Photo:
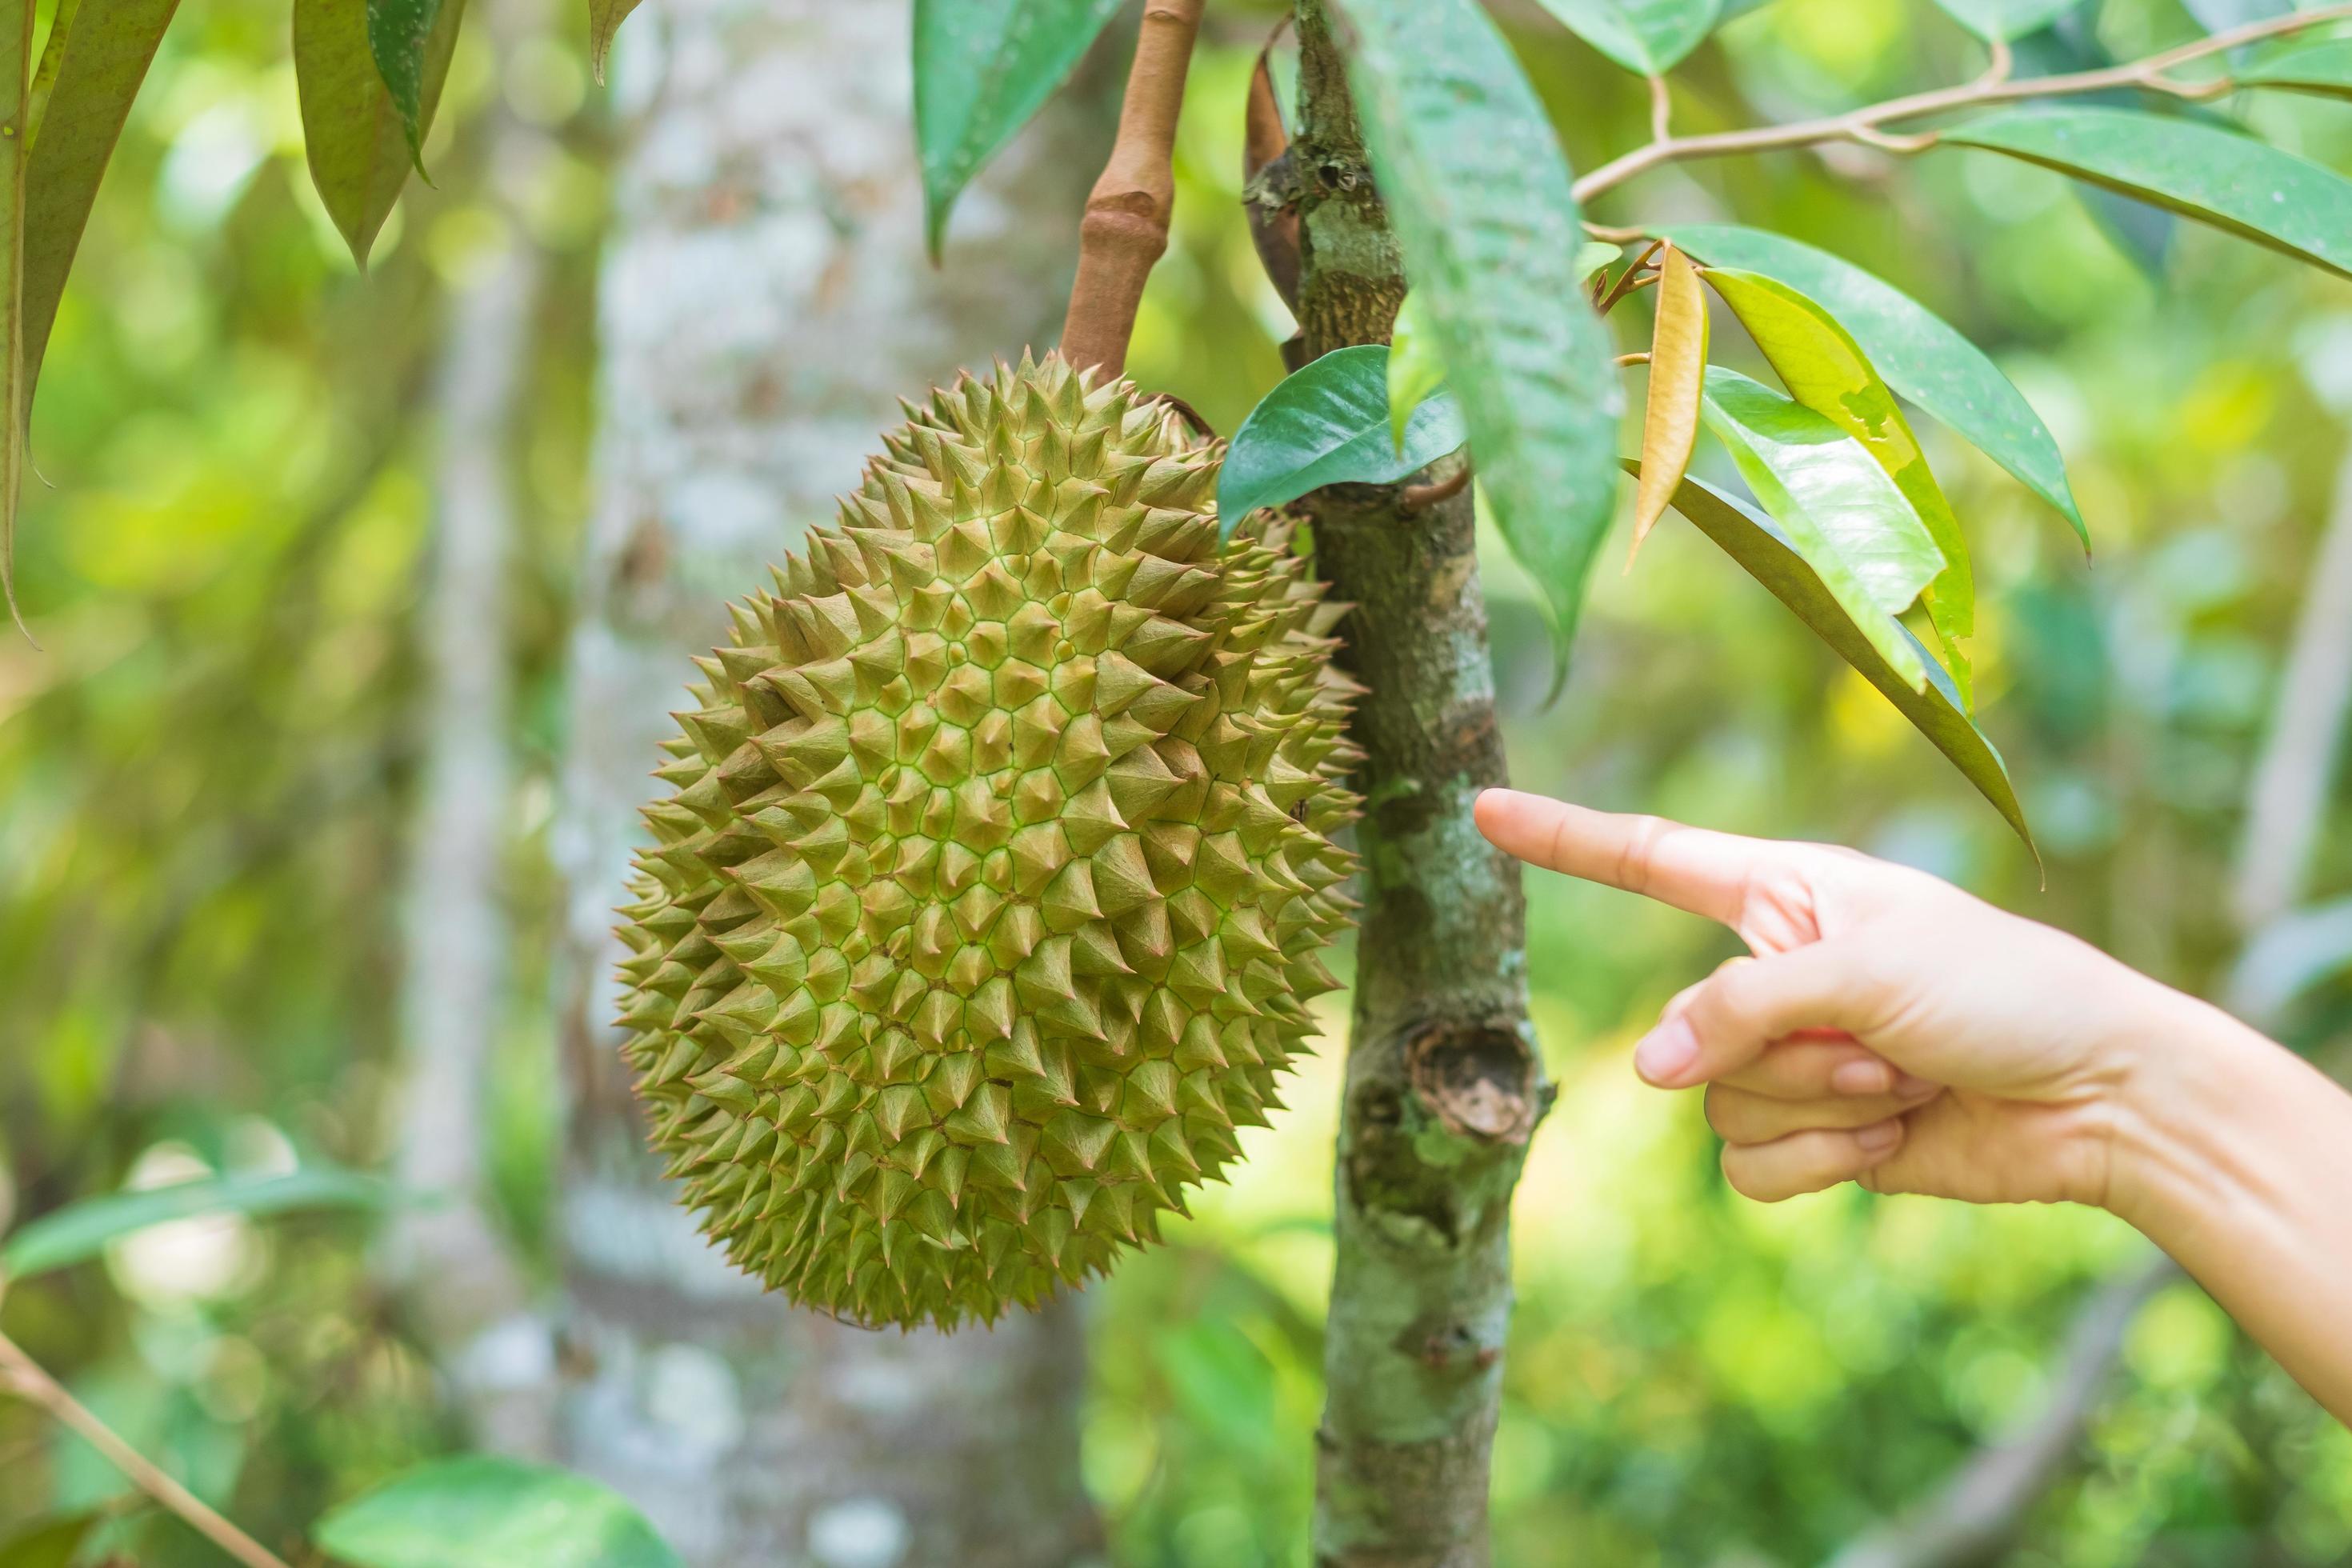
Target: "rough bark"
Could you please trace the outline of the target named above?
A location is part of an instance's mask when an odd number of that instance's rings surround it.
[[[1355,728],[1368,756],[1358,783],[1368,803],[1359,836],[1365,898],[1337,1172],[1337,1264],[1326,1338],[1327,1406],[1319,1436],[1316,1560],[1333,1568],[1472,1568],[1487,1561],[1487,1479],[1509,1309],[1508,1206],[1530,1133],[1550,1099],[1528,1019],[1519,869],[1477,836],[1470,809],[1478,789],[1506,782],[1467,492],[1415,510],[1396,487],[1327,489],[1313,500],[1318,567],[1356,607],[1343,626],[1349,668],[1368,689]],[[1351,343],[1385,341],[1404,288],[1400,258],[1376,193],[1338,55],[1318,5],[1299,5],[1301,130],[1291,152],[1304,230],[1299,314],[1307,358]]]
[[[544,266],[541,252],[512,224],[505,248],[450,295],[439,372],[435,529],[421,614],[425,668],[422,783],[408,854],[400,1037],[406,1077],[399,1106],[395,1168],[404,1187],[441,1194],[441,1202],[403,1210],[387,1238],[384,1261],[480,1447],[536,1457],[551,1448],[548,1330],[531,1311],[527,1285],[485,1207],[485,1131],[481,1115],[506,994],[509,920],[501,874],[510,800],[507,609],[509,560],[520,532],[508,461]],[[498,208],[539,135],[495,105],[480,127],[484,195]],[[493,47],[503,57],[538,15],[535,0],[501,0],[487,9]]]
[[[569,1303],[564,1441],[569,1462],[625,1490],[697,1565],[819,1564],[828,1568],[1033,1568],[1089,1560],[1100,1539],[1077,1478],[1076,1408],[1084,1378],[1077,1306],[953,1336],[864,1332],[788,1308],[737,1274],[698,1237],[646,1152],[610,1027],[612,922],[651,768],[697,654],[723,637],[722,598],[745,592],[854,481],[901,395],[918,395],[958,368],[1045,342],[1065,300],[1087,172],[1098,167],[1108,124],[1068,107],[1050,111],[961,201],[942,269],[924,267],[919,186],[908,128],[908,6],[821,0],[671,0],[641,10],[621,36],[615,75],[623,142],[601,308],[604,353],[599,506],[591,526],[571,664],[572,715],[558,853],[570,881],[564,1066],[572,1099],[562,1236]]]

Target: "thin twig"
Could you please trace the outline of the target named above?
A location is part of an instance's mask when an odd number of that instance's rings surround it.
[[[4,1333],[0,1332],[0,1390],[10,1391],[41,1408],[85,1439],[142,1490],[247,1568],[289,1568],[289,1564],[228,1521],[121,1438]]]
[[[1990,72],[1972,83],[1909,95],[1833,116],[1775,126],[1655,141],[1622,155],[1577,180],[1573,195],[1582,204],[1648,170],[1674,162],[1793,148],[1841,141],[1865,142],[1885,124],[1986,105],[2133,87],[2194,100],[2218,96],[2233,89],[2230,79],[2187,83],[2171,80],[2165,73],[2179,66],[2255,42],[2352,18],[2352,4],[2337,4],[2242,26],[2130,63],[2071,73],[2019,79]],[[1922,151],[1932,140],[1899,144],[1902,151]]]
[[[1409,514],[1425,510],[1460,493],[1470,483],[1473,474],[1470,465],[1465,461],[1444,479],[1429,483],[1406,487],[1398,493],[1398,510]]]
[[[1654,143],[1671,141],[1671,100],[1668,84],[1664,75],[1652,72],[1647,79],[1650,97],[1651,126]]]
[[[1166,248],[1174,197],[1172,150],[1185,79],[1205,0],[1150,0],[1145,8],[1113,149],[1088,199],[1081,225],[1079,262],[1061,342],[1063,355],[1080,371],[1096,366],[1106,378],[1121,373],[1139,300],[1153,266]]]
[[[1653,357],[1649,352],[1642,351],[1620,354],[1614,358],[1615,366],[1622,367],[1648,364]]]

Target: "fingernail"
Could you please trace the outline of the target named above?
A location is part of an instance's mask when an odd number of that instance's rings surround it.
[[[1856,1142],[1866,1153],[1880,1153],[1891,1149],[1902,1137],[1902,1128],[1899,1121],[1888,1120],[1858,1130],[1854,1134]]]
[[[1903,1098],[1921,1098],[1937,1091],[1942,1087],[1934,1081],[1907,1073],[1898,1073],[1894,1079],[1893,1092]]]
[[[1664,1020],[1636,1046],[1633,1063],[1640,1077],[1655,1087],[1677,1087],[1677,1081],[1697,1060],[1700,1046],[1689,1023],[1679,1016]]]
[[[1830,1085],[1835,1092],[1856,1097],[1886,1093],[1895,1082],[1896,1075],[1889,1064],[1875,1059],[1855,1059],[1838,1065],[1830,1075]]]

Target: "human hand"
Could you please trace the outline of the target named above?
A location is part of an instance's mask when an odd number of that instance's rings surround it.
[[[1511,790],[1486,790],[1475,803],[1477,826],[1496,846],[1528,862],[1650,897],[1729,925],[1754,952],[1678,994],[1634,1052],[1637,1071],[1662,1089],[1706,1088],[1706,1114],[1726,1143],[1722,1167],[1735,1189],[1769,1202],[1853,1180],[1877,1193],[1924,1193],[1979,1202],[2058,1201],[2111,1204],[2116,1117],[2144,1044],[2178,1026],[2179,1009],[2201,1007],[2064,933],[1998,910],[1929,875],[1834,847],[1738,837],[1648,817],[1609,815]]]

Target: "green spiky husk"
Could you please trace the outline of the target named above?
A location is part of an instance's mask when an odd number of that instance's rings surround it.
[[[734,613],[734,642],[708,659],[663,777],[676,792],[646,811],[659,843],[641,856],[624,928],[626,1047],[658,1149],[734,1263],[801,1302],[866,1324],[988,1321],[1107,1267],[1237,1152],[1234,1131],[1277,1107],[1275,1079],[1313,1030],[1306,1000],[1335,984],[1317,953],[1347,923],[1351,858],[1331,837],[1357,811],[1344,728],[1354,687],[1330,665],[1336,616],[1274,524],[1219,550],[1213,499],[1221,448],[1194,444],[1171,412],[1121,381],[1093,387],[1052,354],[942,390],[892,434],[839,519]]]

